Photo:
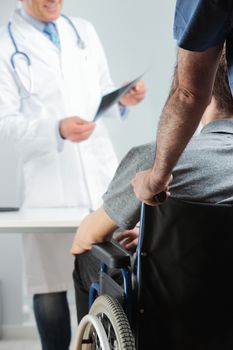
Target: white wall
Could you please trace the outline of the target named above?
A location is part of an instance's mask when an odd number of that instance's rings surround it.
[[[117,153],[120,158],[131,146],[150,141],[155,139],[156,127],[161,110],[169,91],[175,58],[175,47],[172,37],[172,25],[175,0],[148,0],[144,1],[134,0],[65,0],[64,11],[67,15],[81,16],[90,20],[95,26],[105,48],[114,81],[118,85],[127,80],[132,79],[146,70],[145,79],[148,90],[147,97],[141,105],[132,109],[129,117],[126,121],[108,120],[107,124]],[[9,324],[19,323],[21,319],[21,281],[22,269],[20,240],[18,235],[0,235],[0,278],[3,282],[3,322]],[[16,0],[0,0],[0,24],[5,23],[15,4]]]
[[[8,18],[12,12],[15,7],[16,1],[17,0],[10,0],[4,1],[6,0],[0,0],[0,25],[1,25],[5,24]]]

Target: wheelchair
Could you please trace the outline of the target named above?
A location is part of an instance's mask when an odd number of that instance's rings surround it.
[[[92,246],[92,254],[101,261],[100,265],[99,280],[91,284],[89,297],[90,311],[81,321],[78,328],[75,350],[148,350],[233,350],[233,205],[215,205],[187,202],[170,198],[164,204],[154,207],[142,205],[140,224],[139,242],[133,267],[131,267],[131,255],[115,242],[107,242]],[[120,269],[123,282],[120,286],[108,274],[108,268]]]

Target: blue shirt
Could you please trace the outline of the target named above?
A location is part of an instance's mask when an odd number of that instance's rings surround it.
[[[45,25],[46,24],[42,22],[38,20],[37,20],[26,13],[22,7],[19,11],[19,14],[30,24],[35,28],[41,32],[47,37],[49,38],[48,33],[47,35],[44,31]],[[56,24],[55,27],[56,29]]]
[[[177,0],[176,5],[174,24],[174,36],[178,43],[178,46],[184,49],[194,51],[204,51],[210,48],[218,45],[227,42],[227,57],[229,69],[228,68],[229,81],[232,93],[233,91],[233,36],[229,38],[229,34],[232,32],[233,16],[233,0]]]

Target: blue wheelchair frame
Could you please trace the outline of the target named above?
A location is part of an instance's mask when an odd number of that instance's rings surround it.
[[[124,300],[124,304],[123,306],[127,316],[130,323],[132,323],[132,312],[134,301],[136,296],[135,294],[138,286],[140,282],[140,254],[144,254],[141,251],[141,247],[143,227],[144,208],[146,208],[142,202],[141,209],[140,222],[139,233],[138,246],[136,252],[136,257],[134,265],[134,271],[132,272],[131,268],[127,266],[123,267],[119,269],[121,273],[123,280]],[[89,309],[90,309],[95,299],[100,293],[100,282],[96,281],[91,284],[89,291]],[[108,268],[107,264],[101,261],[100,264],[100,270],[98,271],[108,274]],[[132,286],[132,274],[136,275],[136,280],[134,286]],[[125,255],[126,253],[129,257],[129,253],[125,250]],[[103,247],[105,244],[103,242]]]

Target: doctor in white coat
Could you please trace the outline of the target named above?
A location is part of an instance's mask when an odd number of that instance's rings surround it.
[[[89,22],[79,18],[69,18],[60,16],[63,0],[21,0],[22,8],[16,11],[11,20],[0,32],[0,134],[16,143],[22,156],[25,187],[24,207],[73,207],[82,206],[93,210],[100,205],[101,197],[113,175],[117,165],[117,160],[107,131],[102,121],[92,122],[102,95],[108,92],[113,88],[104,51],[94,28]],[[73,235],[28,234],[23,236],[23,243],[29,291],[33,294],[34,310],[43,350],[68,350],[70,341],[70,323],[66,292],[72,285],[71,275],[73,260],[69,253]],[[145,94],[145,86],[141,80],[120,100],[123,106],[132,105],[141,101]],[[110,111],[112,115],[120,114],[118,105]]]

